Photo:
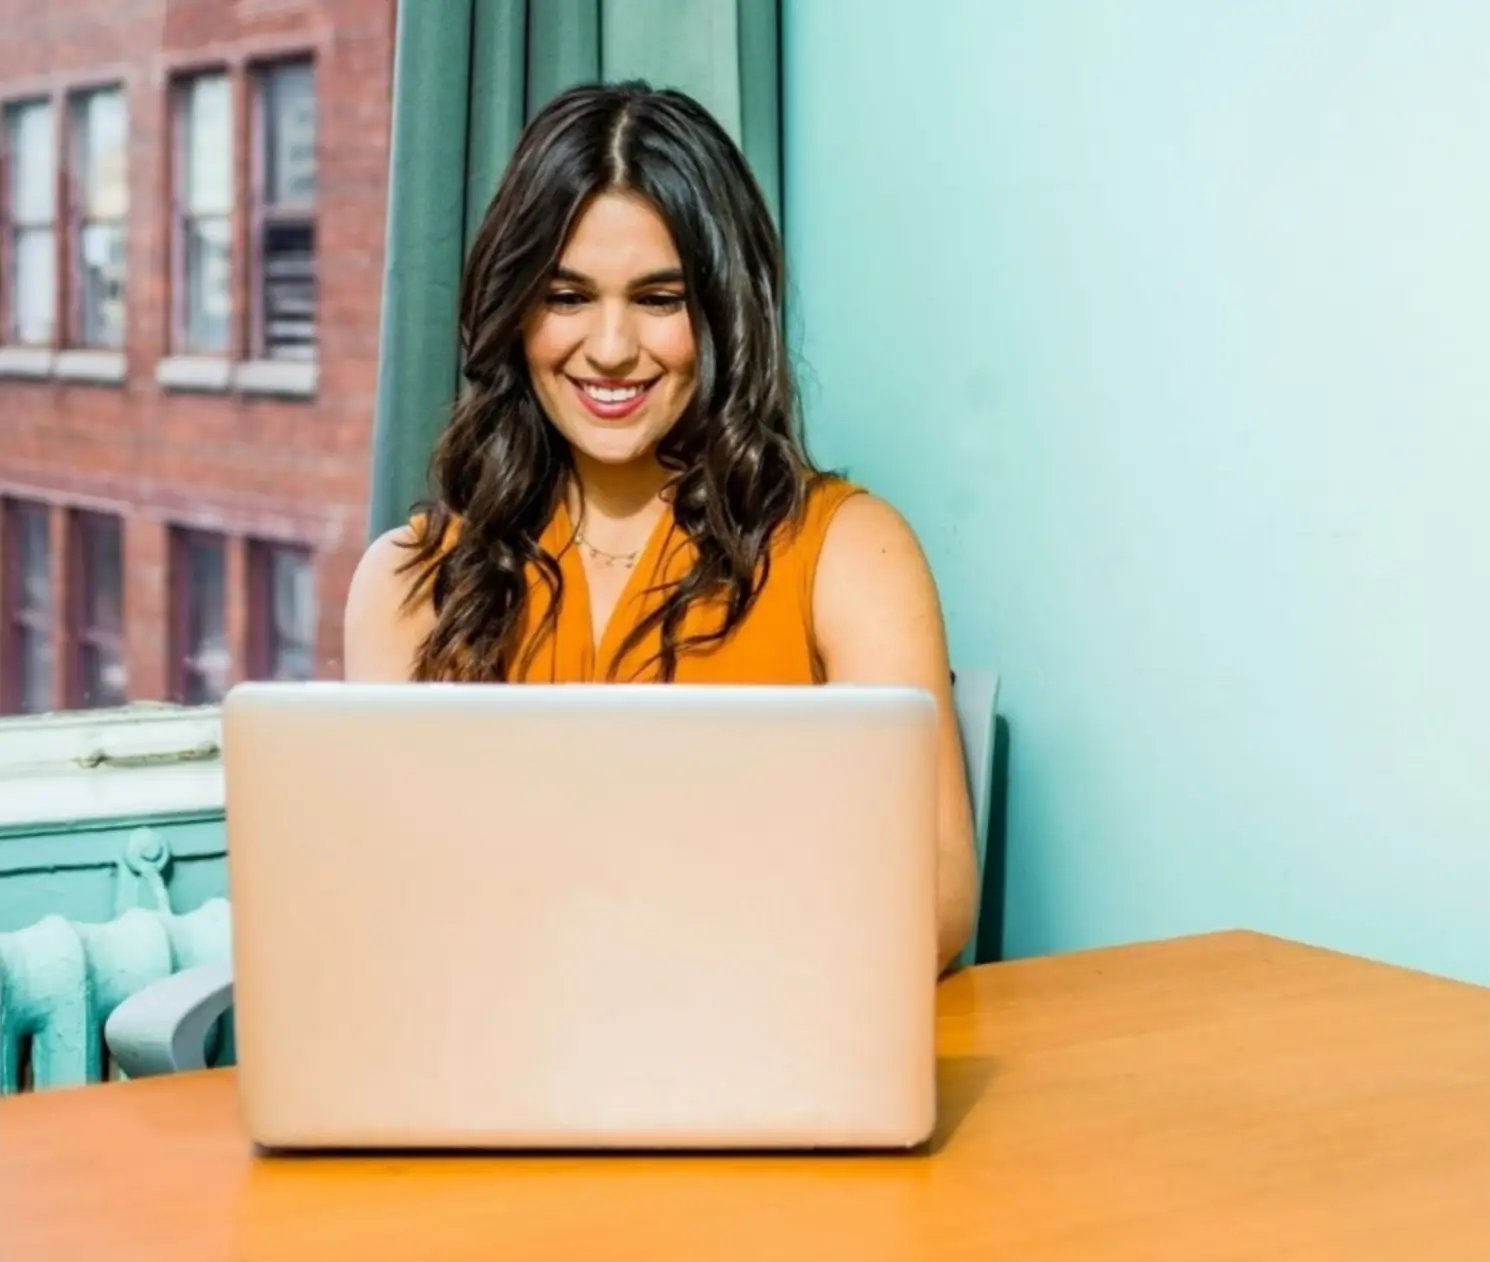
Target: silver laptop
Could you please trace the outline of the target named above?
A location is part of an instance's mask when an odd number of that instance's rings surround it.
[[[520,686],[315,683],[240,685],[223,710],[239,1081],[248,1137],[263,1148],[904,1148],[924,1142],[934,1127],[936,729],[932,698],[915,690],[864,687]]]

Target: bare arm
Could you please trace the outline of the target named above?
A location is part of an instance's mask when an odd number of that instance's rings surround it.
[[[344,613],[344,678],[354,682],[407,682],[411,677],[416,651],[433,624],[433,614],[426,603],[408,611],[402,607],[412,576],[397,569],[411,554],[406,546],[411,534],[406,526],[381,535],[368,549],[358,565],[350,585]]]
[[[911,528],[891,506],[866,494],[847,500],[836,513],[824,543],[813,592],[813,610],[818,646],[830,682],[907,685],[927,690],[936,701],[939,717],[938,939],[939,970],[954,962],[971,935],[977,876],[971,808],[954,705],[945,631],[939,598],[928,563]]]

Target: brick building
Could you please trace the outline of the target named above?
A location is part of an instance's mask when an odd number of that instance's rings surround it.
[[[0,588],[0,712],[115,704],[126,699],[213,700],[239,678],[338,673],[342,600],[364,538],[376,373],[396,0],[0,0]]]

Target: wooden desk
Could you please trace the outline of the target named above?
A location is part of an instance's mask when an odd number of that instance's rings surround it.
[[[1247,934],[1229,934],[981,968],[944,984],[941,1009],[943,1121],[931,1153],[896,1157],[631,1157],[252,1159],[239,1133],[230,1071],[0,1100],[0,1256],[8,1262],[354,1259],[598,1262],[823,1258],[849,1262],[1152,1259],[1490,1260],[1490,992]]]

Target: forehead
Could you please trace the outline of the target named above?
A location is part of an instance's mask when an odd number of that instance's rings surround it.
[[[596,198],[584,209],[562,251],[560,266],[602,282],[611,281],[624,282],[635,276],[680,267],[680,259],[669,230],[661,216],[646,200],[626,194],[606,193]]]

